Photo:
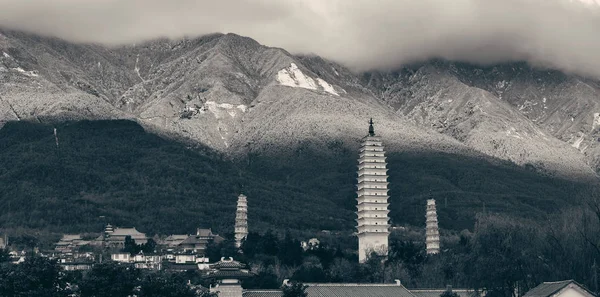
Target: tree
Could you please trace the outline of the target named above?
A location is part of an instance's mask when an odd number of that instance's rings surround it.
[[[486,289],[493,296],[501,296],[508,297],[513,296],[515,289],[525,292],[547,278],[549,268],[542,257],[539,257],[539,250],[543,249],[545,241],[540,235],[539,229],[534,222],[528,221],[524,222],[514,219],[493,215],[479,215],[471,245],[471,252],[465,266],[469,277],[472,282],[471,286],[476,289]]]
[[[94,265],[91,271],[87,273],[79,285],[81,297],[104,297],[127,296],[134,294],[134,288],[138,287],[140,271],[131,265],[125,265],[108,262]]]
[[[140,246],[137,245],[135,241],[131,236],[128,235],[125,237],[124,246],[122,250],[123,252],[127,252],[131,254],[132,255],[139,253],[140,249]]]
[[[460,297],[458,293],[454,292],[450,289],[447,289],[447,290],[443,292],[440,296],[441,297]]]
[[[305,259],[303,264],[292,274],[292,279],[296,281],[309,282],[315,282],[315,283],[327,281],[327,276],[324,270],[319,258],[315,256],[310,256]]]
[[[355,263],[343,258],[336,258],[333,262],[328,271],[329,273],[329,277],[332,282],[352,282],[356,279],[356,275],[358,270],[358,264]]]
[[[208,290],[203,290],[199,295],[199,297],[218,297],[218,292],[211,292]]]
[[[272,230],[268,230],[264,235],[262,238],[260,245],[260,250],[264,253],[268,255],[276,256],[277,255],[279,250],[279,246],[278,245],[279,241],[276,234],[274,234]]]
[[[242,242],[241,249],[246,256],[250,257],[254,257],[254,255],[260,251],[260,242],[262,241],[262,237],[259,233],[255,232],[250,232]]]
[[[302,256],[303,250],[300,244],[297,240],[293,240],[288,232],[287,232],[285,238],[280,248],[278,257],[282,264],[290,266],[296,266],[302,264]]]
[[[299,282],[292,282],[291,284],[282,286],[283,296],[284,297],[306,297],[307,295],[306,288],[309,287]]]
[[[9,264],[7,263],[0,265],[0,296],[7,297],[27,296],[46,297],[67,297],[72,293],[68,286],[61,268],[55,261],[37,256],[30,256],[22,263],[18,265]]]
[[[157,244],[156,243],[151,237],[146,243],[141,245],[141,251],[148,254],[153,253],[155,252]]]
[[[187,285],[185,279],[180,276],[181,275],[167,274],[158,272],[156,273],[152,273],[146,276],[141,282],[139,291],[137,295],[139,297],[195,297],[196,294],[192,288]]]
[[[0,263],[9,262],[10,260],[10,255],[8,249],[0,249]]]

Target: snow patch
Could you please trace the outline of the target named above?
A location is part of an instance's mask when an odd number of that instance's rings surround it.
[[[138,76],[142,81],[142,82],[146,82],[145,81],[142,77],[140,73],[140,69],[138,65],[139,61],[139,53],[136,58],[136,62],[134,68],[134,70]]]
[[[232,117],[236,117],[237,115],[238,110],[242,112],[246,112],[248,106],[244,105],[240,105],[234,106],[233,104],[225,103],[220,103],[220,104],[213,101],[206,101],[203,108],[201,109],[207,110],[213,113],[217,119],[221,118],[221,113],[224,111]]]
[[[339,95],[335,90],[333,86],[324,80],[320,78],[317,78],[318,83],[319,83],[324,90],[325,91],[334,95],[339,96]]]
[[[339,96],[339,95],[334,89],[332,85],[321,79],[317,77],[317,82],[313,79],[305,74],[299,69],[295,63],[291,63],[290,67],[280,70],[277,74],[276,80],[280,84],[286,86],[303,88],[313,90],[317,90],[317,86],[321,86],[325,92],[327,92]]]
[[[593,116],[594,117],[593,121],[593,125],[592,130],[596,129],[595,128],[600,126],[600,113],[594,113]]]
[[[339,77],[339,74],[336,69],[332,67],[332,69],[337,77],[338,75]]]
[[[580,137],[576,140],[575,141],[572,145],[572,147],[577,148],[575,149],[580,149],[580,147],[584,139],[585,135],[586,134],[581,133]]]
[[[20,67],[16,67],[18,68],[12,68],[10,69],[15,70],[21,73],[26,76],[31,77],[38,77],[39,75],[34,71],[26,71]]]
[[[545,97],[542,99],[543,103],[546,103],[547,102],[547,98]]]
[[[5,52],[3,52],[3,56],[6,58],[10,58],[11,56]]]
[[[295,63],[291,63],[290,68],[280,70],[277,75],[277,79],[280,84],[292,87],[298,87],[315,90],[318,89],[313,79],[307,76],[299,69]]]
[[[522,139],[521,135],[517,131],[515,127],[510,127],[510,129],[506,131],[506,135],[512,137],[520,139]]]

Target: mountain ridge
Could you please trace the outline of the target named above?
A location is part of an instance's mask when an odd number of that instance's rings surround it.
[[[53,119],[133,119],[151,131],[188,142],[201,144],[233,156],[284,144],[293,147],[304,140],[322,144],[327,137],[350,143],[361,137],[365,120],[374,117],[382,134],[386,136],[391,150],[410,147],[413,151],[428,147],[434,150],[475,155],[487,155],[534,167],[542,174],[555,174],[576,179],[596,179],[598,153],[591,148],[587,154],[569,149],[570,142],[556,139],[567,136],[541,132],[548,127],[536,125],[515,107],[497,98],[497,91],[465,84],[466,76],[433,63],[417,70],[418,78],[406,70],[403,75],[372,72],[359,76],[341,65],[316,56],[295,56],[282,49],[265,47],[250,38],[232,34],[216,34],[181,40],[156,40],[137,45],[108,48],[97,45],[73,44],[57,39],[10,31],[1,31],[0,42],[0,81],[6,82],[0,89],[4,117],[1,121],[23,119],[42,121]],[[435,112],[447,98],[447,90],[454,90],[454,97],[470,97],[465,103],[492,107],[472,115],[462,106],[455,108],[454,115],[467,112],[467,116],[454,124],[454,131],[440,129],[431,124],[447,121],[447,114]],[[387,83],[369,83],[364,77],[386,77]],[[491,109],[503,116],[490,118],[486,113]],[[400,97],[401,105],[392,102],[390,95]],[[401,93],[385,90],[394,85]],[[510,125],[513,121],[517,123],[513,134]],[[429,100],[438,93],[436,101]]]

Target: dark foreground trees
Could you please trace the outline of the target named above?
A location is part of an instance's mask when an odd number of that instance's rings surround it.
[[[67,282],[65,275],[55,261],[36,256],[26,257],[26,260],[18,265],[11,264],[7,262],[0,263],[0,296],[7,297],[68,297],[72,292]]]

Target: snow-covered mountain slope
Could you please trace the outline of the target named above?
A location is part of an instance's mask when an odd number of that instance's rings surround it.
[[[12,120],[35,120],[44,121],[86,118],[131,118],[153,131],[192,143],[199,143],[232,156],[242,156],[250,152],[293,150],[301,144],[310,143],[316,148],[326,152],[328,142],[339,142],[354,149],[366,130],[366,121],[372,116],[391,151],[441,151],[479,157],[490,156],[533,167],[543,172],[576,178],[596,178],[595,173],[585,161],[584,154],[563,139],[522,112],[510,100],[500,99],[496,91],[468,82],[468,76],[432,63],[415,71],[404,70],[398,73],[370,73],[359,76],[341,65],[313,56],[294,56],[282,49],[266,47],[251,39],[233,34],[215,34],[192,39],[152,41],[142,44],[110,49],[99,45],[72,44],[59,40],[10,31],[0,31],[0,122]],[[589,144],[584,139],[579,144],[580,149]]]
[[[420,126],[427,126],[452,137],[483,153],[514,162],[541,171],[554,171],[569,172],[575,175],[587,175],[591,170],[582,154],[568,144],[555,138],[551,132],[533,122],[517,107],[488,90],[470,85],[461,80],[455,65],[447,65],[443,63],[432,63],[410,70],[406,69],[402,72],[382,74],[376,73],[365,75],[365,82],[371,86],[374,91],[381,91],[380,96],[400,114],[407,116],[411,121]],[[501,86],[504,82],[500,81],[496,85]],[[483,76],[475,75],[478,79]],[[527,94],[524,89],[522,94]]]

